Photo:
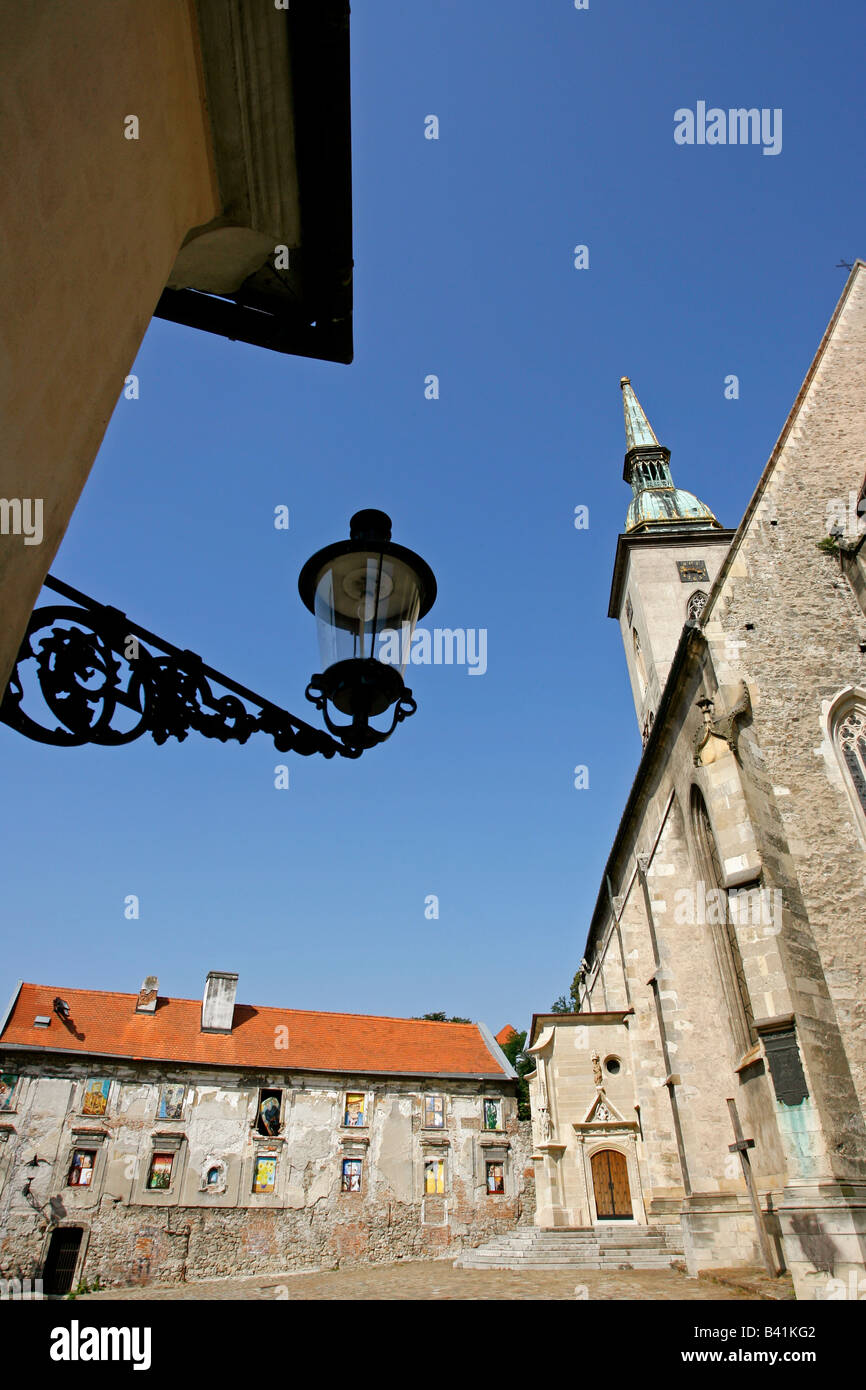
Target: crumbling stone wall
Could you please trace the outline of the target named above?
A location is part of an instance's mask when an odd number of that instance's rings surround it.
[[[81,1118],[86,1062],[20,1058],[20,1068],[43,1072],[25,1079],[0,1152],[0,1275],[39,1275],[53,1228],[80,1225],[85,1231],[76,1277],[106,1285],[193,1280],[370,1262],[450,1257],[534,1216],[531,1126],[517,1119],[514,1082],[418,1082],[382,1079],[188,1074],[183,1119],[156,1120],[161,1077],[145,1064],[116,1066],[107,1113],[95,1121]],[[269,1195],[252,1192],[254,1154],[271,1144],[255,1132],[260,1088],[279,1085],[285,1093],[284,1120],[273,1146],[280,1154],[277,1190]],[[146,1188],[149,1157],[167,1143],[165,1135],[179,1143],[170,1191],[153,1193]],[[67,1186],[70,1152],[79,1143],[99,1144],[92,1187]],[[368,1097],[367,1124],[353,1130],[342,1124],[345,1094],[360,1089]],[[424,1161],[431,1157],[446,1158],[445,1194],[424,1195]],[[341,1192],[342,1157],[363,1154],[362,1191]],[[445,1125],[436,1131],[424,1127],[424,1092],[445,1094]],[[486,1156],[505,1153],[505,1194],[487,1195]],[[482,1128],[482,1099],[492,1094],[501,1098],[502,1128],[490,1132]],[[213,1192],[204,1186],[203,1175],[214,1158],[224,1166],[224,1182]],[[80,1139],[85,1132],[101,1134],[101,1139]]]

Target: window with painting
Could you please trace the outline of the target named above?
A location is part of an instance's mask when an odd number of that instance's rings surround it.
[[[110,1088],[110,1080],[106,1078],[88,1078],[85,1084],[82,1106],[82,1114],[96,1116],[102,1116],[106,1113],[108,1097]]]
[[[178,1120],[182,1119],[185,1096],[185,1085],[171,1083],[161,1086],[157,1115],[159,1120]]]
[[[254,1175],[253,1192],[260,1194],[266,1194],[275,1192],[277,1160],[276,1154],[259,1154],[256,1158]]]
[[[432,1129],[443,1129],[445,1124],[444,1107],[444,1095],[424,1095],[424,1127]]]
[[[366,1122],[365,1115],[365,1095],[361,1093],[346,1093],[343,1124],[350,1127],[364,1127]]]
[[[501,1101],[493,1098],[485,1098],[483,1102],[483,1129],[490,1131],[496,1131],[501,1129]]]
[[[0,1077],[0,1110],[12,1110],[14,1107],[15,1094],[19,1079],[18,1074],[4,1073]]]
[[[425,1195],[443,1195],[445,1190],[445,1160],[440,1158],[425,1161],[424,1168],[424,1187]]]
[[[89,1150],[77,1149],[73,1153],[72,1161],[69,1171],[67,1181],[67,1186],[80,1186],[85,1187],[91,1185],[97,1152]]]
[[[256,1128],[259,1134],[272,1137],[276,1136],[280,1133],[281,1123],[283,1093],[281,1089],[262,1089],[259,1093],[257,1120]]]
[[[487,1180],[487,1195],[503,1195],[505,1190],[504,1181],[504,1164],[500,1161],[488,1162],[486,1166]]]
[[[342,1163],[341,1182],[341,1193],[360,1193],[361,1189],[362,1159],[344,1159]]]
[[[154,1153],[151,1162],[148,1178],[147,1186],[149,1190],[165,1190],[170,1189],[174,1155],[170,1153]]]

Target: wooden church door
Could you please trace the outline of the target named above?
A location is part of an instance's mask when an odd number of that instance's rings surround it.
[[[621,1153],[611,1150],[601,1150],[592,1156],[591,1165],[597,1216],[599,1220],[631,1218],[633,1214],[626,1159]]]

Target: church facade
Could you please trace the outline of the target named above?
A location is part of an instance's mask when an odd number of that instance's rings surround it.
[[[633,490],[624,531],[617,542],[609,613],[620,625],[644,752],[603,875],[573,993],[577,1013],[535,1016],[527,1045],[537,1065],[531,1078],[539,1225],[587,1228],[610,1220],[657,1227],[683,1243],[688,1270],[751,1265],[792,1272],[798,1298],[863,1297],[866,1293],[866,593],[862,555],[866,417],[866,264],[857,262],[739,528],[724,530],[706,505],[674,485],[669,462],[627,378],[621,381],[626,427],[625,478]]]

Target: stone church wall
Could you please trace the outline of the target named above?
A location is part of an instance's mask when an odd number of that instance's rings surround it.
[[[742,740],[744,765],[769,873],[786,896],[789,915],[784,940],[797,1015],[802,1021],[804,1060],[837,1143],[833,1162],[839,1175],[866,1175],[863,1113],[866,1103],[866,957],[862,948],[866,890],[863,826],[845,788],[839,762],[827,735],[826,716],[836,696],[848,686],[866,686],[866,620],[835,556],[822,553],[816,545],[827,533],[834,504],[858,497],[865,473],[866,275],[859,271],[830,340],[792,422],[709,617],[707,632],[720,682],[748,681],[754,721]]]

